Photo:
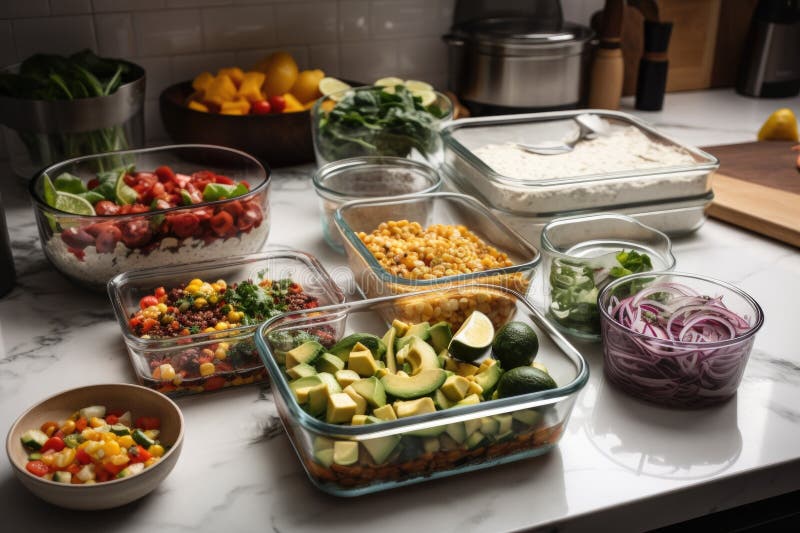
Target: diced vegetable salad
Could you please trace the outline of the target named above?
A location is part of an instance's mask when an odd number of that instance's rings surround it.
[[[39,428],[26,431],[21,438],[21,443],[29,453],[26,470],[36,476],[56,482],[74,484],[93,484],[133,476],[158,462],[169,448],[159,442],[160,421],[157,417],[141,416],[135,420],[130,411],[108,409],[100,404],[81,408],[64,421],[46,421]]]

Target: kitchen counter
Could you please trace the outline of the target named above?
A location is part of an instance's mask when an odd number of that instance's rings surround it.
[[[175,470],[155,492],[134,504],[115,510],[85,514],[61,510],[35,499],[14,477],[4,453],[0,461],[0,513],[5,531],[86,531],[89,523],[109,531],[339,531],[344,532],[407,531],[410,526],[438,532],[507,531],[558,525],[563,532],[602,529],[621,531],[653,528],[800,489],[800,352],[794,337],[797,319],[791,307],[800,291],[800,256],[798,250],[712,220],[692,235],[673,242],[679,270],[700,273],[730,281],[756,297],[767,315],[736,398],[715,408],[689,411],[664,409],[629,398],[611,387],[603,378],[600,345],[575,343],[589,361],[592,376],[579,397],[561,444],[549,454],[500,467],[354,499],[339,499],[319,492],[309,482],[277,418],[269,388],[252,386],[178,400],[186,421],[185,445]],[[106,295],[87,295],[63,279],[44,258],[24,186],[11,177],[6,164],[1,182],[18,274],[17,287],[0,301],[0,431],[3,435],[23,409],[58,390],[94,383],[136,381]],[[772,110],[785,105],[800,112],[800,98],[778,101],[747,99],[724,90],[668,95],[664,113],[636,113],[670,135],[690,144],[703,145],[749,141]],[[317,202],[309,177],[312,166],[275,170],[272,193],[273,225],[268,247],[290,246],[315,254],[347,293],[354,294],[354,285],[343,258],[330,250],[322,240]]]

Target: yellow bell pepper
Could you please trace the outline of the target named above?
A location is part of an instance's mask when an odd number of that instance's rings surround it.
[[[192,85],[193,89],[200,92],[205,91],[212,82],[214,80],[214,76],[209,72],[202,72],[193,80]]]
[[[199,102],[192,100],[191,100],[188,105],[189,108],[198,111],[208,113],[209,111],[208,107],[205,105]]]
[[[219,106],[222,106],[224,102],[230,101],[235,98],[237,90],[233,82],[229,76],[224,74],[216,76],[212,82],[205,91],[204,100]]]
[[[247,99],[248,101],[253,102],[264,100],[264,96],[261,89],[265,79],[265,74],[255,71],[251,71],[244,74],[244,77],[238,91],[238,96]]]
[[[237,87],[241,85],[244,77],[244,73],[241,68],[237,67],[230,67],[228,68],[222,68],[217,72],[217,76],[226,75],[230,77],[232,81]]]
[[[285,113],[296,112],[304,111],[305,109],[303,105],[295,96],[290,93],[285,93],[283,96],[286,102],[286,106],[283,112]]]
[[[250,107],[250,103],[246,100],[242,98],[238,98],[235,100],[227,101],[222,103],[220,113],[224,114],[245,115],[249,113]]]

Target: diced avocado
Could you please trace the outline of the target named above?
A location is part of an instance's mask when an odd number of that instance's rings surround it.
[[[295,379],[312,376],[317,373],[316,369],[312,366],[306,363],[301,363],[285,371],[290,378]]]
[[[285,368],[289,369],[301,363],[313,364],[320,355],[325,352],[324,348],[319,342],[311,340],[313,341],[308,341],[286,352]]]
[[[354,441],[335,441],[333,451],[333,462],[344,466],[354,464],[358,461],[358,442]]]
[[[504,441],[513,439],[516,435],[516,434],[513,430],[509,430],[504,432],[500,432],[495,438],[496,443],[497,442],[504,442]]]
[[[357,372],[350,370],[345,369],[337,371],[334,375],[336,379],[341,387],[345,388],[352,383],[361,379]]]
[[[497,364],[493,364],[489,365],[482,365],[479,371],[475,375],[475,382],[482,387],[484,399],[489,399],[494,391],[503,373],[502,368]]]
[[[457,374],[464,377],[475,375],[479,371],[479,367],[470,363],[462,362],[458,362],[455,372]]]
[[[468,449],[474,449],[478,447],[482,446],[488,443],[489,439],[483,434],[479,431],[476,431],[469,436],[466,441],[465,444]]]
[[[369,405],[374,409],[386,405],[386,393],[385,388],[381,380],[373,376],[374,377],[367,378],[354,382],[350,385],[358,394],[364,398]]]
[[[513,418],[511,414],[503,413],[505,414],[494,415],[493,418],[498,422],[497,435],[503,434],[508,431],[512,429]]]
[[[480,403],[480,398],[475,394],[470,394],[463,399],[457,402],[454,407],[462,406],[475,405]]]
[[[392,323],[392,327],[396,333],[396,337],[402,337],[406,332],[410,326],[408,323],[395,319]]]
[[[289,384],[290,389],[292,390],[299,404],[305,404],[308,400],[308,392],[311,388],[316,387],[323,383],[321,379],[316,374],[312,376],[299,378],[291,381]]]
[[[447,409],[451,407],[453,403],[445,394],[441,388],[435,391],[433,395],[433,399],[435,404],[437,408],[442,410]]]
[[[428,437],[423,439],[423,446],[424,450],[428,453],[433,453],[439,451],[441,446],[438,437]]]
[[[345,362],[340,358],[330,353],[325,352],[315,361],[315,366],[318,372],[326,372],[334,375],[336,372],[345,368]]]
[[[327,404],[326,419],[327,423],[349,423],[356,413],[357,405],[353,399],[347,393],[338,393],[330,394]]]
[[[377,360],[383,359],[384,355],[386,351],[386,347],[381,339],[375,335],[364,333],[354,333],[340,340],[330,348],[329,352],[337,356],[346,362],[354,346],[359,343],[368,348],[372,353],[373,357]]]
[[[334,445],[334,441],[329,438],[320,436],[316,436],[313,442],[313,449],[315,452],[320,450],[327,449],[332,449]]]
[[[431,394],[445,382],[447,376],[444,370],[438,368],[436,369],[426,369],[413,376],[404,377],[399,374],[389,374],[380,379],[387,393],[396,398],[405,399],[411,399],[418,398]]]
[[[497,435],[499,427],[499,422],[491,417],[484,417],[480,419],[481,423],[481,427],[480,431],[485,435],[490,436]]]
[[[333,443],[330,448],[324,449],[319,450],[314,453],[314,457],[318,463],[327,468],[328,468],[333,464],[334,452]]]
[[[467,395],[467,392],[470,386],[470,382],[461,376],[453,375],[448,377],[447,377],[444,383],[440,389],[451,402],[457,402],[464,399]]]
[[[366,399],[359,394],[353,387],[354,386],[350,385],[345,388],[343,392],[349,395],[353,399],[357,406],[356,411],[356,415],[365,415],[367,408],[367,403]]]
[[[376,438],[362,441],[361,443],[377,465],[385,462],[396,448],[401,439],[397,434],[384,437]]]
[[[460,444],[464,442],[467,436],[467,433],[465,427],[465,423],[461,422],[455,422],[447,425],[446,432],[456,443]]]
[[[461,448],[460,443],[456,442],[452,437],[446,433],[439,436],[440,446],[440,451],[446,451],[455,450]]]
[[[484,390],[483,389],[477,382],[473,381],[469,381],[469,387],[467,391],[467,394],[475,394],[482,398]]]
[[[423,429],[411,431],[407,432],[406,435],[429,438],[432,437],[437,437],[442,434],[446,431],[446,425],[439,425]]]
[[[48,436],[43,432],[37,429],[33,429],[25,432],[21,437],[22,444],[27,448],[33,450],[40,450],[48,439]]]
[[[385,421],[395,420],[397,419],[396,415],[392,406],[387,404],[377,408],[373,409],[373,415],[378,418]]]
[[[375,416],[371,415],[366,415],[367,421],[367,423],[374,424],[384,422],[384,420]]]
[[[347,363],[348,369],[357,372],[362,377],[371,377],[377,372],[378,367],[374,358],[370,350],[365,348],[360,350],[355,349],[350,352]]]
[[[397,401],[392,405],[398,418],[404,418],[427,413],[432,413],[436,411],[436,409],[432,399],[428,396],[412,400],[402,401]]]
[[[330,393],[342,392],[342,388],[339,383],[333,375],[329,373],[325,372],[321,372],[316,375],[322,382],[327,385]]]
[[[464,421],[465,434],[468,436],[480,429],[481,425],[480,419],[472,419]]]
[[[395,357],[395,347],[394,347],[397,331],[392,327],[387,332],[382,339],[383,342],[386,347],[385,360],[387,369],[392,373],[396,373],[397,367]]]
[[[319,416],[325,413],[327,406],[329,397],[331,393],[330,389],[327,384],[321,382],[321,384],[308,390],[308,400],[304,407],[307,412],[313,416]]]
[[[430,342],[436,352],[440,352],[448,347],[452,338],[452,330],[450,324],[447,322],[442,321],[433,325],[429,330]]]
[[[513,419],[518,421],[526,425],[530,426],[534,426],[538,424],[542,417],[541,413],[534,409],[526,409],[513,412],[511,415]]]
[[[364,414],[355,414],[351,420],[350,424],[353,425],[364,425],[368,423],[368,416]]]
[[[427,322],[421,322],[416,324],[411,325],[402,336],[396,339],[395,344],[395,348],[398,350],[410,342],[412,337],[419,337],[421,340],[426,341],[430,338],[430,324]]]
[[[415,336],[408,342],[409,350],[405,358],[405,362],[411,365],[411,374],[412,376],[418,373],[422,370],[432,368],[438,369],[440,366],[436,353],[431,346],[420,338]]]
[[[376,360],[376,363],[378,370],[385,369],[386,369],[386,365],[384,361],[378,360]]]

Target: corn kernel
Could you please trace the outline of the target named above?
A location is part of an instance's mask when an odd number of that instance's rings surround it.
[[[117,441],[120,446],[124,448],[128,448],[134,445],[135,441],[133,439],[130,435],[127,435],[119,437],[118,441]]]
[[[159,375],[161,381],[171,381],[175,376],[175,370],[173,366],[168,363],[164,363],[157,368]]]
[[[90,421],[89,422],[91,426],[91,427],[96,428],[101,427],[105,425],[105,421],[104,420],[97,417],[91,417]]]
[[[57,454],[43,454],[40,460],[44,463],[49,466],[53,465],[55,462],[55,455]]]
[[[73,433],[75,433],[74,432],[76,428],[75,422],[71,420],[67,420],[61,427],[60,429],[64,435],[69,435]]]
[[[195,299],[194,304],[195,309],[200,309],[206,306],[208,302],[205,298],[200,297],[200,298]]]
[[[87,454],[94,455],[98,451],[102,449],[104,443],[97,441],[89,441],[87,445],[84,450]]]
[[[144,466],[147,467],[149,467],[156,463],[158,461],[154,458],[151,458],[144,462]]]
[[[160,303],[156,306],[160,313],[162,313],[162,314],[167,312],[168,306],[164,303]]]
[[[120,453],[110,457],[109,461],[116,466],[127,464],[130,460],[127,454]]]
[[[55,454],[55,465],[60,468],[64,468],[70,464],[74,461],[76,452],[75,449],[67,447],[62,450],[62,451]]]
[[[214,364],[210,362],[205,362],[207,363],[202,363],[199,367],[199,371],[201,376],[207,376],[212,374],[215,372],[215,368]]]
[[[148,449],[148,452],[154,457],[162,457],[165,451],[163,447],[164,446],[162,446],[158,444],[153,444],[155,445],[151,445]]]

